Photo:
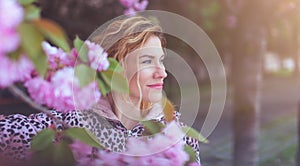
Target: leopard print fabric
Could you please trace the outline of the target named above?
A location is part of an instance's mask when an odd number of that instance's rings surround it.
[[[43,113],[39,113],[37,114],[33,114],[27,117],[23,115],[18,114],[6,116],[2,116],[0,119],[0,155],[16,160],[25,160],[28,158],[30,150],[30,142],[33,136],[35,136],[38,132],[51,126],[55,126],[58,130],[62,130],[65,128],[60,124],[55,122],[55,120]],[[51,114],[55,117],[61,120],[67,124],[72,127],[80,127],[85,128],[91,131],[98,139],[100,143],[110,150],[119,152],[125,150],[125,142],[128,137],[138,137],[143,134],[144,128],[142,124],[139,124],[130,130],[128,130],[123,126],[121,122],[113,118],[111,119],[105,116],[101,116],[97,113],[91,110],[89,111],[76,112],[64,113],[60,113],[55,111],[51,111]],[[188,137],[184,137],[184,141],[195,150],[197,159],[200,163],[199,154],[199,145],[197,140]],[[161,123],[165,123],[164,119],[165,118],[162,117],[155,119]],[[177,119],[180,115],[176,114]]]

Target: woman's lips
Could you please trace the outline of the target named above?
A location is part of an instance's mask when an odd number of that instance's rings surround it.
[[[157,84],[153,84],[147,85],[147,86],[154,89],[159,89],[159,90],[163,89],[163,83],[155,83]]]

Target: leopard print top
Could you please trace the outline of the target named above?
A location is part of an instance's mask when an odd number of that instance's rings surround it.
[[[138,124],[130,130],[126,129],[113,113],[108,105],[103,103],[88,111],[81,111],[65,113],[56,112],[51,110],[51,114],[55,117],[61,120],[71,127],[82,127],[91,131],[98,139],[101,144],[107,148],[114,151],[123,151],[125,148],[125,142],[128,137],[138,137],[142,135],[144,128],[142,124]],[[63,130],[63,125],[55,122],[57,121],[43,113],[38,113],[27,116],[16,114],[5,116],[0,116],[0,156],[9,158],[15,160],[25,160],[28,158],[30,151],[30,142],[33,136],[42,130],[51,126],[54,126],[58,129]],[[184,137],[184,141],[195,150],[198,162],[200,163],[199,152],[199,145],[197,140],[189,137]],[[162,123],[165,123],[163,115],[159,115],[152,120],[156,120]],[[179,115],[177,112],[176,116],[178,119]]]

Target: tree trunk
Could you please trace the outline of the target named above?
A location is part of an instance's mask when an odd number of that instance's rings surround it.
[[[297,114],[297,122],[298,136],[297,134],[298,138],[298,144],[296,158],[296,166],[300,166],[300,101],[298,101]]]
[[[259,121],[258,121],[260,102],[260,90],[262,78],[262,71],[261,73],[262,65],[262,49],[257,46],[257,43],[247,41],[244,43],[237,39],[235,41],[237,48],[233,62],[233,78],[234,94],[233,98],[234,102],[233,124],[234,128],[234,166],[252,166],[257,165],[258,160],[257,153],[258,148],[257,137],[259,133]],[[245,36],[241,34],[240,39],[245,40]],[[250,32],[246,32],[243,34],[251,34],[259,36]],[[246,30],[242,30],[242,32]]]
[[[299,62],[299,43],[298,38],[299,32],[298,27],[299,29],[298,23],[300,21],[296,20],[298,21],[294,22],[294,26],[292,26],[292,36],[291,34],[292,40],[291,38],[292,42],[293,49],[292,51],[293,57],[295,64],[294,76],[297,77],[299,77],[300,75],[300,71],[299,67],[300,69]]]
[[[233,164],[235,166],[253,166],[258,165],[258,157],[257,153],[258,149],[258,145],[257,138],[259,134],[259,123],[258,119],[260,110],[260,92],[262,80],[262,56],[265,51],[265,36],[263,32],[263,28],[259,23],[255,22],[257,20],[249,18],[247,19],[243,18],[234,32],[232,44],[233,44],[233,66],[232,70],[233,86],[233,115],[234,147],[233,157],[234,155]]]

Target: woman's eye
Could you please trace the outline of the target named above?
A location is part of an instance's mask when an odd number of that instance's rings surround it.
[[[141,62],[144,64],[151,64],[151,60],[145,60]]]

